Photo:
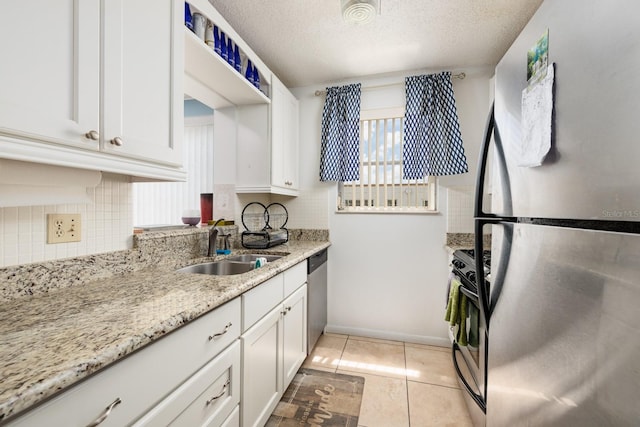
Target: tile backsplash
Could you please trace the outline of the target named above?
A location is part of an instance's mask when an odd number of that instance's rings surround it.
[[[125,249],[130,248],[132,243],[132,186],[127,177],[103,173],[102,181],[97,187],[88,189],[89,195],[93,202],[88,204],[60,205],[52,205],[0,208],[0,267],[59,259]],[[82,228],[80,242],[74,243],[46,244],[46,218],[47,213],[80,213]]]
[[[451,187],[447,188],[447,233],[474,233],[474,220],[473,213],[475,188],[472,186],[467,186],[463,187]]]

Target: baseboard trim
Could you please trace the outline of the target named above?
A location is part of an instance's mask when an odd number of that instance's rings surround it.
[[[353,335],[372,338],[406,342],[443,347],[451,347],[451,341],[447,338],[428,336],[405,334],[395,332],[375,330],[363,328],[358,328],[336,325],[327,325],[325,328],[325,332],[347,335]]]

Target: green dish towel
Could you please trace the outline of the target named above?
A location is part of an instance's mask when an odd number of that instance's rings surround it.
[[[445,320],[449,322],[450,326],[457,326],[458,330],[456,336],[456,340],[460,346],[467,346],[466,320],[467,316],[467,296],[460,292],[461,281],[454,276],[451,280],[450,293],[445,316]]]

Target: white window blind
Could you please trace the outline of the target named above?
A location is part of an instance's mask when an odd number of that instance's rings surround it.
[[[402,179],[402,140],[404,113],[403,109],[387,109],[383,110],[362,111],[360,125],[360,160],[359,164],[360,180],[339,183],[338,200],[338,212],[402,212],[406,213],[431,212],[436,211],[436,177],[428,177],[421,179],[408,180]]]

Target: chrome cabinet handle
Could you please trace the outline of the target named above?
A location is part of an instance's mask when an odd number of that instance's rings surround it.
[[[217,395],[207,400],[206,403],[207,406],[214,402],[216,400],[223,396],[225,394],[227,386],[230,385],[230,380],[229,378],[223,386],[221,392]]]
[[[121,399],[120,398],[116,398],[110,405],[106,407],[102,414],[96,419],[94,421],[87,425],[87,427],[93,427],[97,426],[106,420],[106,419],[110,414],[114,407],[121,403]]]
[[[123,140],[119,137],[114,137],[110,142],[111,144],[119,147],[123,145]]]
[[[209,338],[210,341],[215,339],[227,333],[232,325],[232,324],[230,321],[225,327],[223,331],[219,333],[213,334],[215,335],[210,335]]]
[[[98,132],[94,130],[91,130],[84,135],[84,136],[89,139],[96,141],[99,140],[99,134]]]
[[[283,311],[282,310],[281,314],[285,315],[289,312],[291,311],[292,307],[290,306],[286,307],[285,307]]]

